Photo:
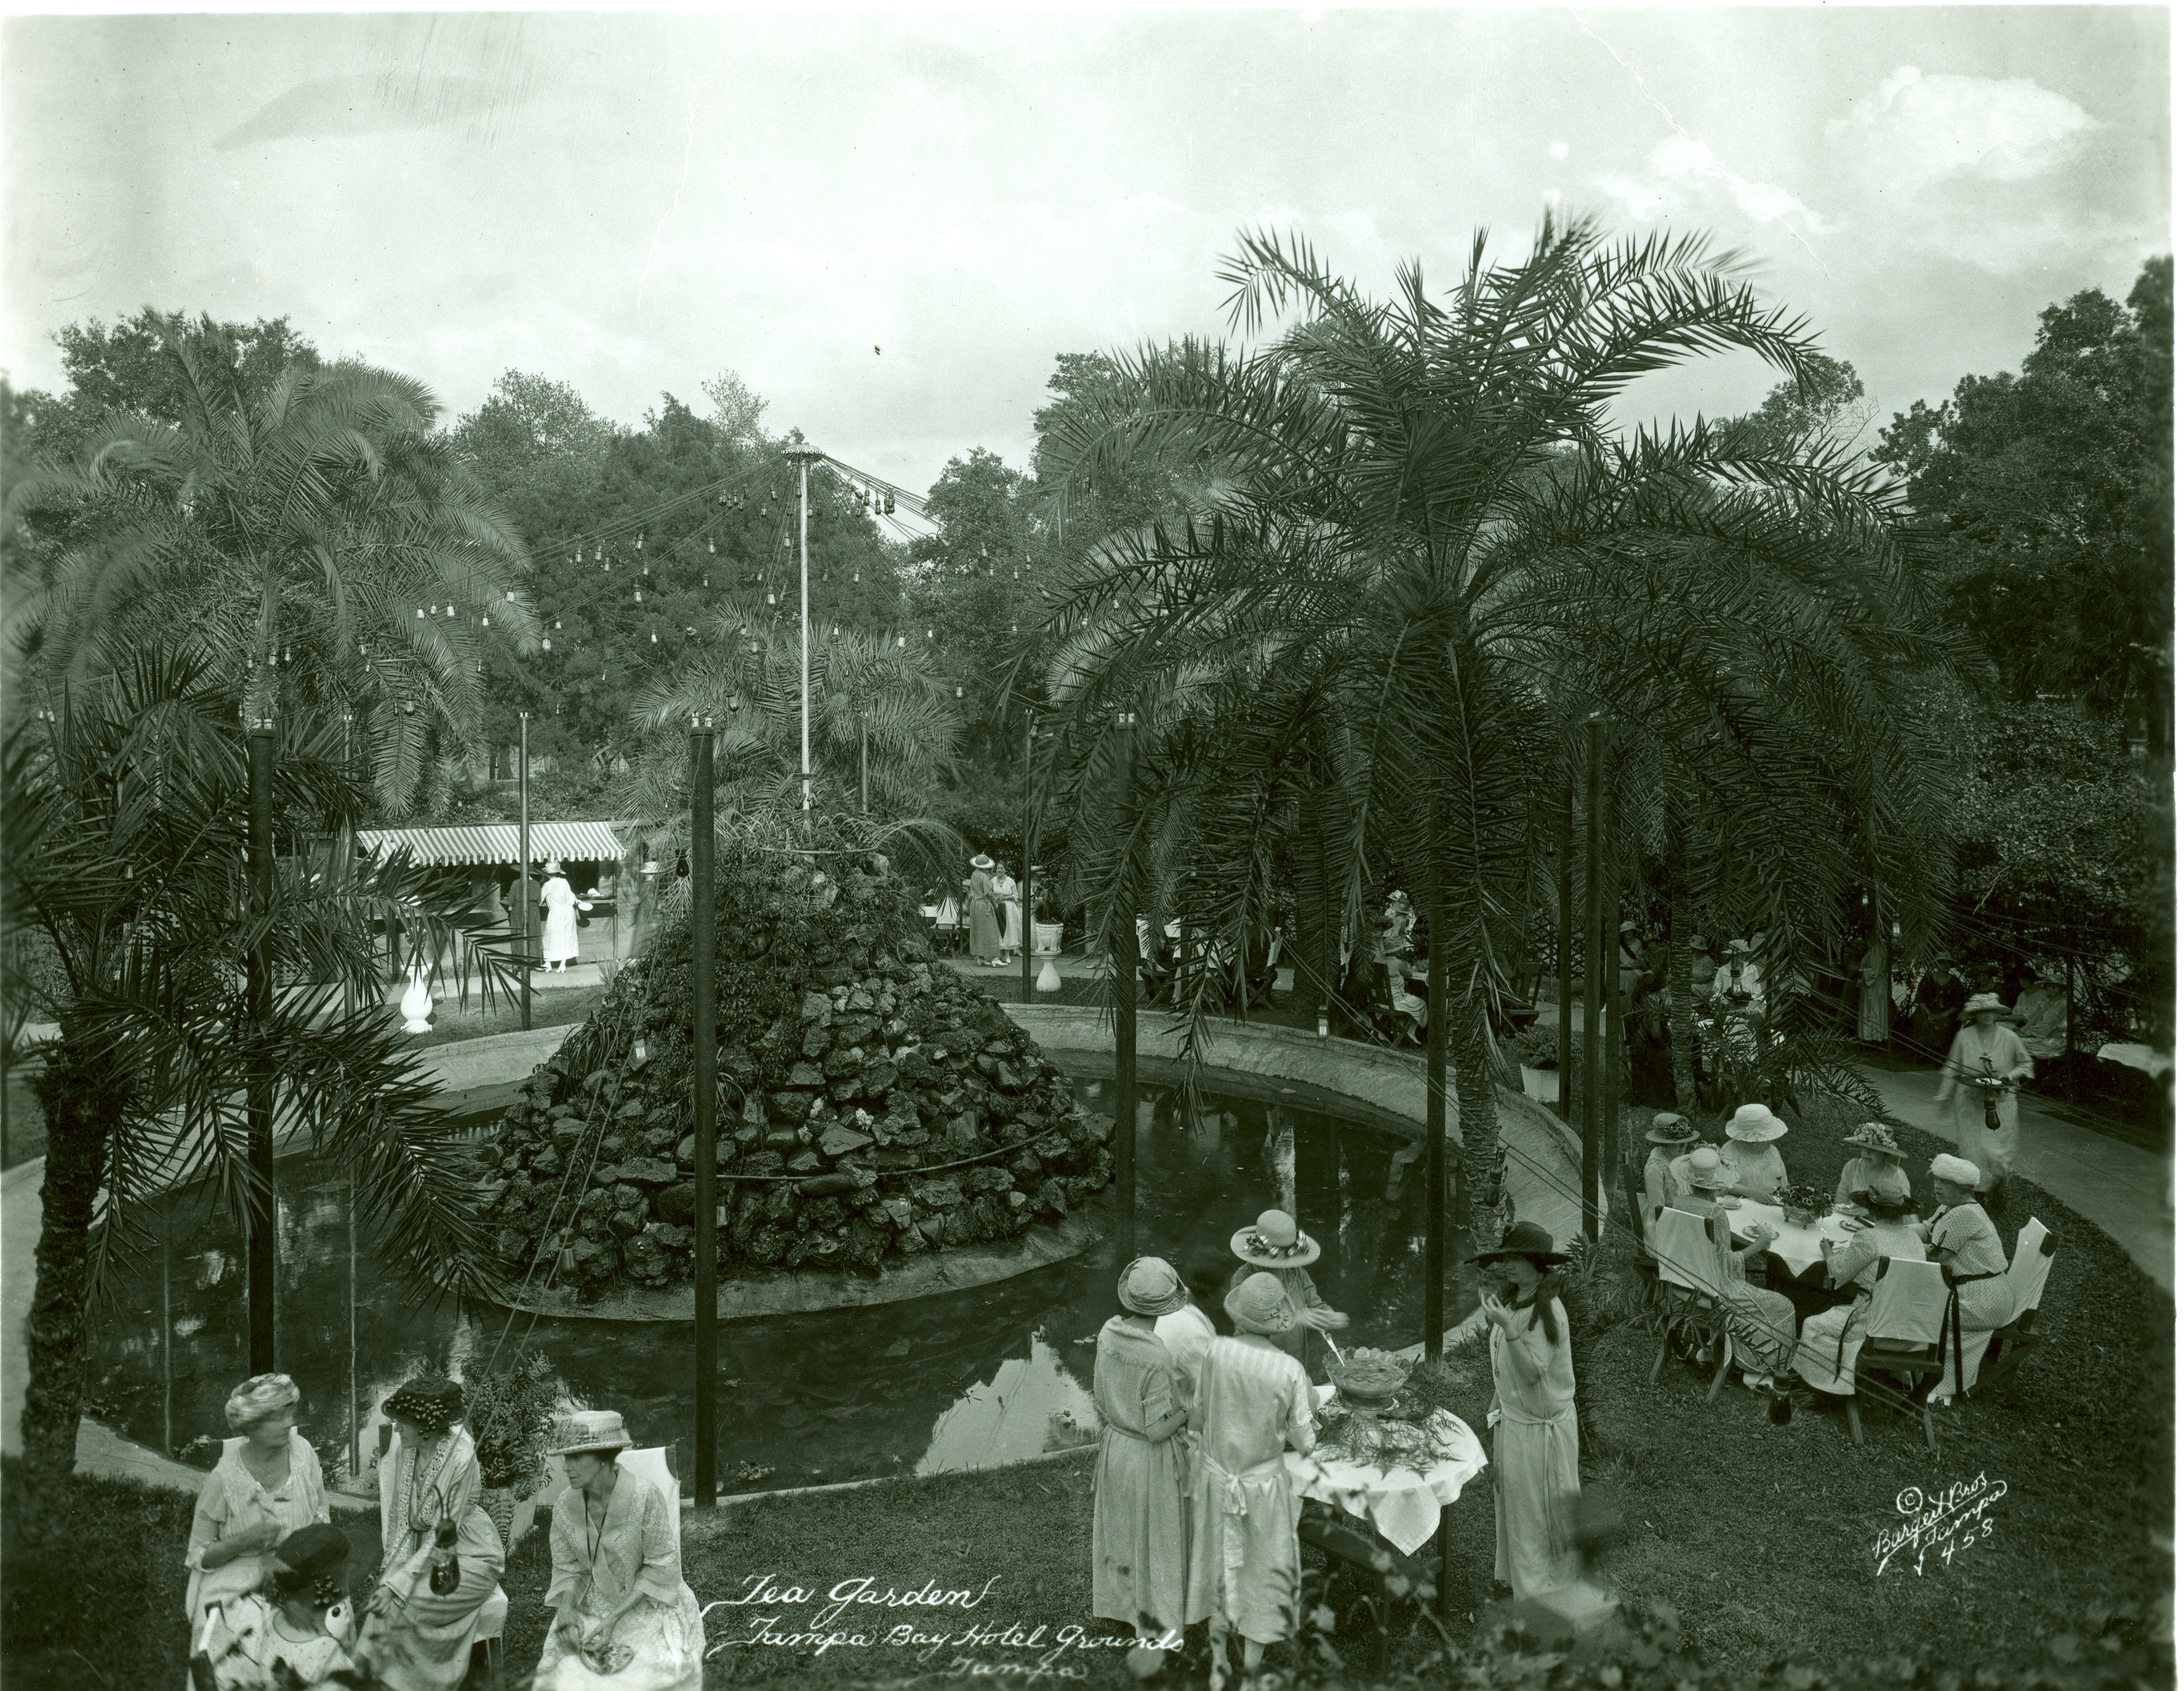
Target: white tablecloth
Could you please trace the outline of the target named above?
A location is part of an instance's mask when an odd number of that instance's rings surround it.
[[[1739,1200],[1739,1207],[1727,1211],[1733,1235],[1740,1241],[1748,1241],[1752,1227],[1763,1223],[1778,1234],[1767,1249],[1781,1260],[1794,1276],[1800,1276],[1822,1259],[1821,1239],[1830,1238],[1839,1247],[1857,1235],[1859,1229],[1850,1225],[1847,1218],[1832,1213],[1820,1217],[1813,1226],[1796,1227],[1786,1222],[1780,1207],[1747,1199]]]
[[[1438,1529],[1441,1510],[1455,1501],[1465,1484],[1485,1469],[1488,1459],[1476,1435],[1461,1418],[1436,1408],[1424,1424],[1437,1435],[1446,1456],[1422,1474],[1404,1466],[1387,1471],[1342,1458],[1321,1459],[1285,1451],[1284,1459],[1296,1494],[1331,1505],[1368,1523],[1405,1555],[1412,1554],[1429,1541]],[[1332,1385],[1314,1388],[1322,1405],[1334,1394]]]

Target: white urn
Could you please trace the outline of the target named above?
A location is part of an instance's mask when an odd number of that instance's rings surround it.
[[[415,1035],[432,1032],[430,1020],[434,1001],[427,984],[425,971],[413,966],[410,971],[410,984],[399,1004],[404,1020],[404,1032]]]

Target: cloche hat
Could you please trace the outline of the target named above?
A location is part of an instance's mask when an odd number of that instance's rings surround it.
[[[1294,1330],[1300,1318],[1295,1304],[1274,1274],[1263,1271],[1251,1275],[1228,1293],[1224,1300],[1224,1308],[1239,1331],[1276,1338]]]
[[[1710,1145],[1701,1145],[1690,1155],[1686,1179],[1695,1190],[1717,1191],[1734,1184],[1734,1174],[1724,1164],[1717,1149]]]
[[[1163,1259],[1147,1256],[1133,1260],[1118,1278],[1117,1299],[1125,1309],[1138,1316],[1158,1317],[1181,1309],[1188,1296],[1176,1270]]]

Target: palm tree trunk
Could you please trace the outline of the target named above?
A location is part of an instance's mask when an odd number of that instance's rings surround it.
[[[105,1150],[120,1110],[120,1088],[107,1065],[76,1049],[65,1032],[49,1049],[45,1070],[34,1084],[47,1123],[47,1149],[42,1194],[42,1227],[36,1253],[36,1279],[26,1331],[27,1373],[21,1424],[23,1461],[36,1494],[49,1494],[73,1470],[86,1374],[85,1334],[91,1231],[103,1171]]]
[[[1678,1110],[1687,1116],[1695,1114],[1699,1106],[1695,1079],[1693,1010],[1688,942],[1696,931],[1690,898],[1683,825],[1672,800],[1666,818],[1666,864],[1669,898],[1669,926],[1665,987],[1669,1011],[1673,1076]]]
[[[1459,1004],[1449,1030],[1462,1154],[1451,1197],[1451,1231],[1457,1251],[1455,1302],[1449,1313],[1453,1321],[1466,1318],[1477,1304],[1477,1271],[1471,1256],[1483,1244],[1499,1243],[1498,1238],[1481,1242],[1477,1230],[1481,1218],[1489,1215],[1484,1197],[1498,1171],[1501,1152],[1497,1084],[1489,1053],[1485,1004],[1474,996]],[[1440,1016],[1445,1010],[1435,1004],[1430,1013]]]

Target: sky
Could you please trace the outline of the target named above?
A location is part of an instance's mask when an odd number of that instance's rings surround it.
[[[1861,374],[1881,417],[2023,359],[2043,307],[2088,286],[2124,294],[2147,257],[2170,250],[2169,15],[2162,8],[1787,7],[1761,9],[1080,10],[10,17],[0,28],[0,367],[18,386],[58,387],[57,329],[153,305],[234,320],[285,316],[326,353],[357,355],[425,380],[454,414],[473,409],[510,368],[570,382],[602,414],[633,426],[667,391],[703,411],[702,381],[730,369],[770,403],[763,421],[900,484],[921,489],[975,445],[1023,464],[1056,355],[1228,331],[1219,269],[1244,227],[1295,232],[1370,291],[1415,258],[1431,286],[1452,286],[1481,228],[1494,255],[1517,255],[1547,212],[1594,214],[1616,233],[1707,231]],[[1618,409],[1625,422],[1749,409],[1774,378],[1736,356],[1646,379]]]

